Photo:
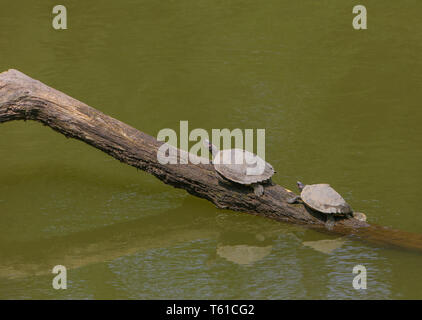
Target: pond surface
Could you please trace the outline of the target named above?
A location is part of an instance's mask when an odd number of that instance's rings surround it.
[[[421,195],[422,121],[422,26],[420,22],[422,2],[418,0],[368,2],[368,30],[352,29],[352,9],[357,1],[197,1],[114,1],[66,2],[69,29],[59,32],[51,27],[53,1],[11,1],[0,11],[0,71],[15,68],[155,137],[162,128],[179,129],[179,120],[189,120],[189,128],[264,128],[266,132],[266,158],[276,169],[275,182],[295,191],[297,179],[307,183],[331,183],[354,208],[367,214],[369,222],[415,233],[422,233]],[[125,165],[81,142],[68,139],[35,122],[13,122],[0,125],[0,299],[99,299],[103,298],[132,299],[172,298],[219,299],[422,299],[422,254],[380,247],[345,238],[337,238],[303,228],[231,211],[216,209],[212,204],[164,184],[152,176]],[[52,287],[52,268],[59,264],[68,267],[68,290],[55,291]],[[355,290],[352,285],[355,265],[365,265],[368,276],[366,290]]]

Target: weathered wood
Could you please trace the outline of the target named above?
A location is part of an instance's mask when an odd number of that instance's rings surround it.
[[[11,69],[0,74],[0,123],[15,120],[36,120],[63,134],[67,137],[81,140],[101,150],[122,162],[152,174],[165,183],[185,190],[191,194],[211,201],[219,208],[245,212],[281,221],[304,225],[326,232],[324,218],[319,214],[306,209],[300,204],[288,204],[286,200],[295,195],[280,185],[266,186],[264,196],[258,197],[247,187],[224,183],[217,178],[213,166],[209,164],[177,164],[161,165],[157,159],[157,152],[162,143],[150,136],[89,106],[15,70]],[[330,232],[345,235],[355,235],[373,242],[422,251],[422,235],[387,229],[353,219],[344,219],[337,222]],[[180,151],[178,157],[186,156],[186,152]]]

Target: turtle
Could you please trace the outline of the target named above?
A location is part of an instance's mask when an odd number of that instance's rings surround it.
[[[218,175],[224,179],[241,185],[252,186],[254,190],[255,195],[260,196],[264,195],[264,184],[271,183],[271,178],[275,173],[275,171],[271,165],[258,156],[246,150],[240,149],[230,149],[220,150],[208,140],[204,138],[204,143],[212,155],[212,163]],[[258,164],[260,164],[262,170],[255,172],[252,171],[257,168]],[[252,163],[251,159],[255,159],[255,163]]]
[[[301,200],[309,207],[314,210],[322,213],[327,216],[326,225],[328,229],[332,228],[335,222],[335,217],[345,217],[349,218],[352,217],[361,221],[366,221],[366,217],[365,214],[358,212],[354,212],[350,205],[344,200],[342,196],[335,191],[329,184],[321,184],[305,185],[298,181],[297,183],[298,187],[301,192],[300,196],[297,196],[286,201],[291,204]]]

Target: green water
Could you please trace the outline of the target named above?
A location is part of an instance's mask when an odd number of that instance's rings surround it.
[[[420,22],[422,4],[419,0],[387,1],[364,1],[368,11],[368,29],[359,31],[352,29],[352,9],[357,1],[230,1],[181,0],[177,1],[64,1],[68,11],[68,30],[58,31],[51,27],[53,1],[1,1],[0,22],[0,71],[15,68],[153,136],[166,127],[178,129],[180,120],[188,120],[190,128],[266,128],[266,158],[276,169],[275,182],[296,191],[295,180],[311,183],[327,182],[334,186],[354,208],[366,213],[370,222],[416,233],[422,232],[421,197],[422,89],[422,26]],[[81,299],[117,298],[144,299],[158,298],[273,299],[422,299],[422,255],[385,248],[347,239],[329,254],[314,250],[307,242],[336,238],[309,230],[241,213],[216,209],[212,204],[166,185],[155,178],[117,161],[81,142],[68,139],[35,122],[11,122],[0,125],[0,298]],[[59,263],[68,268],[68,290],[52,289],[52,268]],[[352,285],[354,265],[365,265],[368,275],[367,290],[355,290]]]

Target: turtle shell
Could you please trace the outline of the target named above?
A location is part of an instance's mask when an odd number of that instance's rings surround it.
[[[272,166],[256,155],[248,151],[240,149],[228,149],[219,151],[213,160],[214,167],[217,172],[225,178],[236,183],[248,185],[261,182],[268,180],[273,176],[275,172]],[[264,165],[263,170],[257,166],[258,162]],[[252,160],[255,159],[255,164]]]
[[[349,204],[344,200],[342,196],[335,191],[329,184],[315,184],[313,185],[306,185],[303,189],[301,193],[301,197],[305,204],[317,211],[328,214],[337,215],[345,215],[353,212],[353,211]]]

